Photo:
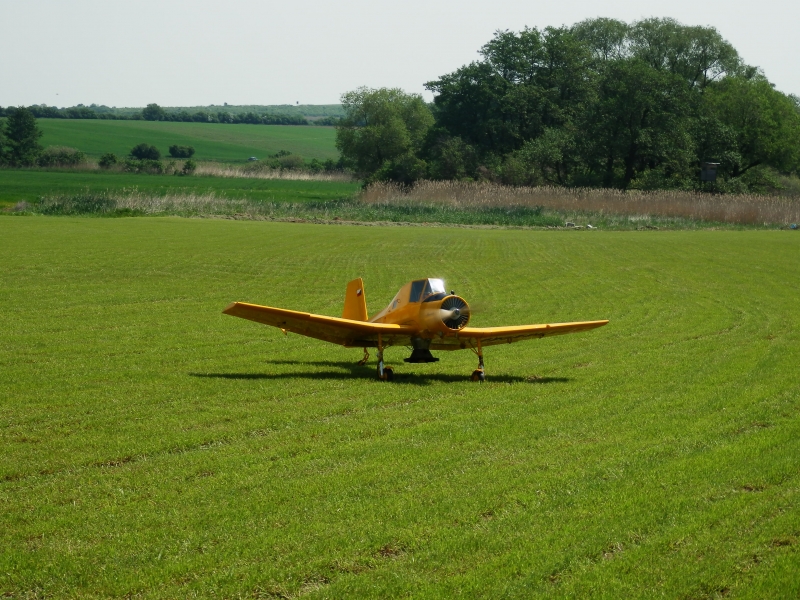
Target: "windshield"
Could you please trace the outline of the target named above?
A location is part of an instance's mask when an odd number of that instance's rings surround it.
[[[439,279],[428,279],[426,283],[425,289],[423,295],[425,297],[431,294],[445,293],[445,286],[443,280]]]
[[[418,302],[434,295],[443,294],[445,293],[445,288],[443,280],[439,279],[429,279],[425,280],[412,281],[409,302]]]

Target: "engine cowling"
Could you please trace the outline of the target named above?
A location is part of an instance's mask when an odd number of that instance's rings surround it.
[[[467,325],[470,319],[470,307],[463,298],[453,295],[449,295],[432,301],[423,301],[417,322],[421,330],[428,332],[421,337],[427,337],[433,335],[449,335],[455,333]]]
[[[456,331],[461,329],[468,324],[470,317],[470,311],[468,303],[462,298],[457,296],[447,296],[442,302],[440,306],[440,316],[444,325],[449,329]]]

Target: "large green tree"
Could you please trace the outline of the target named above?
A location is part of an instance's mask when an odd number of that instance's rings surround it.
[[[723,155],[722,168],[732,177],[738,177],[758,166],[767,165],[783,172],[800,171],[800,112],[794,99],[779,92],[759,73],[752,77],[729,77],[710,87],[704,99],[704,110],[710,131],[720,131],[707,151],[710,156]]]
[[[637,175],[648,169],[667,170],[666,176],[689,171],[693,159],[692,144],[689,127],[692,110],[691,97],[680,75],[653,69],[637,57],[609,62],[598,85],[598,99],[587,113],[584,128],[584,149],[587,168],[603,176],[600,181],[604,186],[628,188]]]
[[[166,119],[166,111],[161,107],[158,104],[152,103],[146,106],[142,111],[142,116],[145,120],[152,121],[160,121]]]
[[[756,189],[776,172],[791,173],[800,170],[800,101],[777,91],[758,70],[743,63],[734,47],[712,27],[685,26],[672,19],[647,19],[630,24],[603,18],[583,21],[568,28],[525,29],[520,32],[498,31],[480,50],[480,59],[425,84],[433,94],[433,127],[428,120],[411,135],[407,117],[401,116],[405,100],[394,90],[357,90],[344,98],[349,114],[338,134],[339,147],[359,173],[367,177],[410,181],[426,173],[436,179],[483,178],[513,184],[596,185],[614,187],[665,187],[700,188],[700,163],[712,160],[720,163],[721,189]],[[415,106],[423,113],[421,98]]]
[[[393,180],[409,183],[426,175],[427,166],[419,154],[429,129],[434,123],[433,115],[420,95],[406,93],[399,89],[372,89],[363,87],[341,95],[345,116],[336,126],[336,144],[345,162],[355,170],[358,175],[367,181],[378,180]]]
[[[37,141],[43,135],[37,124],[34,115],[27,109],[22,107],[8,109],[8,115],[4,124],[5,144],[4,161],[13,167],[33,166],[43,149]]]
[[[426,88],[436,94],[434,101],[437,126],[477,150],[484,163],[498,163],[500,158],[521,148],[526,141],[542,135],[546,128],[569,126],[593,95],[591,56],[586,46],[564,28],[548,28],[541,32],[534,28],[517,33],[500,30],[480,51],[483,59],[426,84]]]

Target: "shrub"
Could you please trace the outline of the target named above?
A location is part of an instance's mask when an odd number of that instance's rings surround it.
[[[99,158],[98,165],[102,168],[109,168],[115,165],[119,162],[119,158],[113,153],[105,153]]]
[[[141,160],[129,160],[125,160],[124,169],[129,172],[134,173],[164,174],[164,166],[160,161],[147,159]]]
[[[290,170],[295,170],[302,169],[305,164],[303,157],[299,155],[295,154],[289,154],[279,157],[277,160],[279,165],[281,169]]]
[[[112,211],[116,208],[116,201],[108,196],[100,194],[87,193],[73,196],[59,196],[42,199],[38,207],[38,212],[45,215],[74,215],[100,213],[104,213]]]
[[[196,171],[197,167],[197,163],[189,158],[184,164],[181,172],[185,175],[192,175]]]
[[[56,167],[75,166],[86,162],[86,154],[74,148],[62,146],[49,146],[40,154],[37,160],[38,166],[45,167]]]
[[[161,157],[161,153],[155,146],[145,143],[140,143],[130,151],[130,156],[135,159],[142,160],[147,160],[158,161]]]
[[[171,145],[169,148],[169,154],[174,158],[190,158],[194,155],[195,151],[194,147],[190,146]]]

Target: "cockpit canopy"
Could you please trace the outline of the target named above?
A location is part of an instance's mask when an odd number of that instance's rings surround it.
[[[411,284],[409,302],[428,302],[442,299],[447,295],[445,289],[444,280],[429,278],[427,279],[413,281]]]

